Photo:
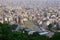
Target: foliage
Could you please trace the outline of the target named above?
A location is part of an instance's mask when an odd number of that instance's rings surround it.
[[[49,23],[48,28],[50,31],[53,26],[52,24],[51,24],[50,25]]]
[[[37,33],[38,32],[33,33],[33,35],[29,35],[26,33],[18,32],[14,32],[10,31],[13,29],[10,28],[10,24],[6,22],[5,23],[1,24],[3,23],[0,23],[0,40],[59,40],[60,38],[60,33],[55,33],[52,38],[49,39],[49,37],[42,35],[42,36]]]
[[[60,40],[60,32],[56,32],[52,37],[51,40]]]

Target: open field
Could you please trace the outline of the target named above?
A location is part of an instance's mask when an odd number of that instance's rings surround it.
[[[27,28],[32,28],[36,27],[36,25],[29,21],[27,21],[25,22],[24,23]]]

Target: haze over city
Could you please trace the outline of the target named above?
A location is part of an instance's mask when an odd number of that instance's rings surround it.
[[[26,5],[30,6],[28,5],[37,6],[41,6],[39,7],[44,6],[46,5],[47,7],[47,5],[50,6],[59,6],[60,4],[60,0],[0,0],[0,3],[5,5],[16,6],[24,5],[28,6]]]

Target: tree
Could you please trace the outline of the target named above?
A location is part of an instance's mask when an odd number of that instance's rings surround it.
[[[46,36],[40,35],[38,36],[36,36],[32,37],[32,40],[48,40],[50,39]]]
[[[60,40],[60,32],[56,32],[52,37],[52,38],[49,39],[51,40]]]
[[[51,24],[50,25],[49,23],[48,28],[50,31],[53,26],[52,24]]]
[[[39,35],[38,32],[34,32],[36,33],[32,33],[34,34],[29,36],[30,40],[49,40],[49,37],[48,37],[44,35]]]

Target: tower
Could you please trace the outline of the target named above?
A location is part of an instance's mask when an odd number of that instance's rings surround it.
[[[23,21],[22,16],[18,16],[18,24],[22,25],[23,23]]]

